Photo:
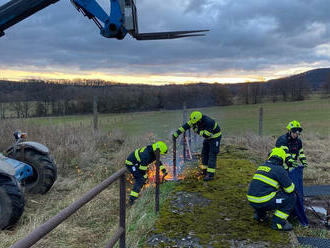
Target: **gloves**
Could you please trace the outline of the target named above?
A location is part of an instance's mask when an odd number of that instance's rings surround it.
[[[291,158],[289,160],[288,158],[287,165],[290,167],[298,167],[299,163],[295,160]]]
[[[162,178],[162,182],[167,175],[168,175],[167,171],[165,167],[160,160],[160,169],[163,175]]]
[[[177,132],[174,132],[173,135],[174,140],[175,139],[179,136]]]
[[[166,181],[165,178],[168,174],[165,169],[165,173],[162,169],[163,175],[161,179],[161,182],[165,182]]]
[[[302,163],[303,167],[306,168],[308,167],[308,163],[306,161]]]

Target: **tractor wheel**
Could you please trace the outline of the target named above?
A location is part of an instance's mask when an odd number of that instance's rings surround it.
[[[5,229],[9,229],[15,225],[20,218],[24,210],[24,206],[25,204],[24,199],[24,195],[16,179],[13,177],[6,175],[0,174],[0,230]]]
[[[57,178],[57,168],[55,164],[54,159],[48,154],[42,154],[32,149],[24,149],[24,153],[22,153],[22,150],[15,152],[17,153],[11,153],[7,155],[10,157],[30,165],[33,170],[33,175],[25,179],[21,182],[23,186],[24,185],[26,192],[34,194],[44,194],[48,192],[56,180]]]

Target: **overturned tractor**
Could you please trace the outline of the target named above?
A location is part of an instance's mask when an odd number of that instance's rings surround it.
[[[7,229],[15,225],[23,213],[25,204],[24,196],[24,192],[36,194],[44,194],[48,192],[56,180],[57,176],[57,168],[48,148],[40,143],[25,141],[26,133],[14,132],[15,140],[15,143],[7,149],[4,155],[0,154],[0,229]]]

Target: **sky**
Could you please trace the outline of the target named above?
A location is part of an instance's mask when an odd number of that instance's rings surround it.
[[[170,40],[138,41],[127,35],[124,40],[108,39],[101,36],[95,24],[76,10],[68,0],[61,0],[28,18],[5,31],[6,35],[0,38],[0,79],[99,79],[117,82],[158,84],[173,83],[214,82],[225,83],[259,81],[282,77],[317,68],[330,67],[330,0],[178,0],[137,0],[139,32],[148,32],[205,29],[211,30],[204,36]],[[109,12],[109,0],[97,0],[103,8]],[[0,5],[8,2],[8,0],[0,0]]]

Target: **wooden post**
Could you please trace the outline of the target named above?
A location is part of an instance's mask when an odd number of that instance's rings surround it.
[[[184,132],[183,135],[183,160],[185,163],[186,159],[186,132]],[[187,115],[186,111],[187,113],[186,108],[186,102],[183,102],[183,124],[186,123],[186,118],[187,120],[186,116]]]
[[[0,119],[5,119],[5,115],[4,114],[5,110],[4,107],[5,109],[4,104],[5,103],[1,103],[0,114]]]
[[[188,132],[188,146],[190,150],[190,153],[192,153],[192,138],[191,129],[189,129]]]
[[[263,136],[263,109],[264,108],[260,107],[259,112],[259,136]]]
[[[159,176],[160,172],[160,150],[158,147],[155,152],[156,158],[156,181],[155,198],[155,212],[158,213],[159,211],[159,188],[160,180]]]
[[[175,182],[177,180],[176,169],[176,140],[173,136],[173,174]]]
[[[93,121],[94,127],[94,131],[97,131],[98,129],[98,119],[97,104],[97,96],[94,96],[93,99],[93,114],[94,116]]]

